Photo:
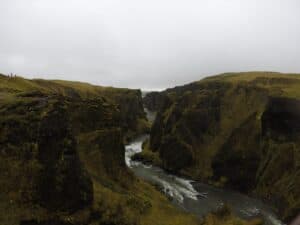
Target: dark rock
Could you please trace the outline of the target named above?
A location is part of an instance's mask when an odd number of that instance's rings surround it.
[[[147,93],[143,99],[143,103],[145,107],[151,111],[157,111],[162,108],[166,96],[162,93],[158,92],[149,92],[151,93]]]
[[[273,139],[284,138],[287,140],[296,139],[300,137],[300,100],[288,98],[278,97],[276,98],[271,98],[268,105],[266,110],[263,114],[262,119],[262,131],[264,136],[268,135],[272,137]]]
[[[261,158],[261,154],[259,150],[261,143],[261,135],[259,127],[259,121],[256,120],[256,114],[254,114],[249,117],[247,121],[238,128],[234,130],[230,137],[220,150],[215,156],[212,163],[215,179],[219,179],[221,176],[228,178],[227,185],[235,189],[246,192],[253,190],[257,185],[256,176],[259,166]],[[247,134],[246,136],[243,134]]]
[[[188,144],[184,143],[177,138],[175,137],[166,137],[163,141],[161,146],[160,149],[160,156],[164,165],[164,167],[171,171],[176,172],[184,168],[191,166],[191,164],[193,160],[193,155],[192,148]]]
[[[53,107],[42,119],[39,130],[38,145],[38,158],[42,166],[42,168],[37,188],[38,188],[39,202],[46,208],[53,210],[59,210],[74,211],[89,205],[92,201],[93,197],[92,184],[90,179],[84,171],[79,160],[76,148],[76,142],[69,126],[68,116],[63,106],[58,101]]]
[[[242,73],[240,74],[225,74],[204,79],[200,81],[166,90],[160,93],[155,93],[144,98],[151,107],[158,107],[158,115],[151,128],[150,147],[152,151],[158,151],[165,169],[181,173],[202,181],[210,181],[219,185],[224,185],[249,194],[253,194],[272,203],[279,210],[281,217],[287,221],[294,216],[300,199],[299,155],[300,139],[300,102],[299,97],[300,79],[293,75],[284,75],[277,73]]]

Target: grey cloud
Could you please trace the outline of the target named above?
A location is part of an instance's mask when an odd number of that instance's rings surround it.
[[[38,77],[54,79],[80,80],[102,85],[152,89],[160,89],[200,79],[204,76],[231,71],[265,70],[287,72],[300,72],[299,56],[300,52],[300,16],[299,12],[300,4],[298,0],[179,0],[104,0],[100,1],[94,0],[2,0],[0,4],[1,9],[0,20],[0,72],[6,73],[13,72],[32,78]]]

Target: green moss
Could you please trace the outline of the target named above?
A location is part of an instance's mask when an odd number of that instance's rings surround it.
[[[113,105],[119,110],[118,117],[119,118],[113,117],[112,120],[119,124],[122,128],[126,138],[128,140],[139,135],[145,131],[148,131],[149,127],[146,121],[146,116],[143,110],[141,91],[123,88],[119,88],[105,87],[93,85],[87,83],[67,81],[57,80],[46,80],[38,79],[30,80],[19,77],[13,78],[9,78],[5,76],[0,76],[0,103],[11,103],[19,104],[15,101],[23,102],[29,99],[34,99],[42,103],[49,95],[54,96],[62,96],[67,99],[76,99],[80,102],[85,101],[85,107],[88,102],[90,102],[90,107],[105,107],[105,105]],[[94,115],[90,109],[89,114],[89,120],[92,125],[96,123],[90,119],[96,120],[103,115],[98,115],[94,108]],[[72,104],[77,105],[73,100]],[[89,110],[83,108],[81,110]]]
[[[3,225],[11,225],[23,223],[42,224],[52,223],[65,224],[78,224],[99,223],[102,219],[94,218],[93,212],[98,210],[99,206],[105,201],[110,202],[108,196],[93,200],[92,196],[96,193],[92,188],[98,185],[122,197],[123,204],[116,207],[116,213],[120,209],[130,212],[129,225],[136,212],[133,208],[147,208],[147,202],[138,198],[132,198],[131,189],[135,179],[125,165],[124,156],[123,133],[130,137],[145,131],[148,125],[142,108],[140,92],[136,90],[107,88],[74,82],[37,80],[28,80],[21,78],[8,78],[1,75],[0,90],[0,145],[1,149],[0,154],[1,171],[0,176],[0,220]],[[127,213],[125,213],[117,223],[124,224],[127,220]],[[130,102],[131,107],[126,107],[126,102]],[[132,136],[128,133],[133,132]]]
[[[229,73],[207,78],[193,83],[167,90],[159,94],[160,98],[166,99],[160,108],[156,119],[151,130],[150,146],[153,151],[158,151],[164,167],[194,178],[200,180],[219,185],[225,185],[247,193],[255,193],[264,199],[273,199],[273,205],[279,209],[282,218],[288,221],[287,215],[291,215],[300,198],[300,185],[294,180],[299,180],[299,169],[298,165],[299,151],[294,150],[299,148],[299,143],[300,103],[300,76],[296,74],[285,74],[265,72],[249,72],[245,73]],[[189,159],[184,164],[181,159]]]

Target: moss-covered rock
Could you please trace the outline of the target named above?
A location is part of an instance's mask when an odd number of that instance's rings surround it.
[[[166,96],[165,95],[160,93],[161,92],[148,92],[143,99],[143,103],[147,109],[149,109],[151,111],[157,111],[161,108]]]
[[[139,161],[143,163],[143,164],[154,165],[158,167],[162,167],[162,162],[160,157],[159,156],[159,152],[153,152],[149,147],[149,139],[147,139],[142,145],[142,152],[137,153],[132,156],[131,159],[135,161]]]
[[[125,165],[125,156],[124,141],[148,130],[148,124],[143,111],[140,91],[134,90],[99,87],[83,83],[63,81],[29,80],[21,78],[10,78],[0,75],[0,225],[92,225],[96,224],[133,225],[173,225],[175,219],[175,225],[198,224],[198,219],[173,207],[164,196],[153,187],[135,178],[133,174]],[[159,214],[160,220],[156,221]]]
[[[0,76],[0,103],[7,103],[11,101],[15,104],[24,99],[36,99],[42,108],[46,104],[49,96],[63,96],[72,106],[70,108],[71,116],[81,120],[74,129],[77,129],[75,133],[80,129],[87,131],[101,126],[109,120],[109,124],[114,123],[115,126],[121,126],[125,139],[129,140],[136,136],[149,130],[149,125],[146,120],[146,115],[143,109],[142,95],[140,90],[135,90],[123,88],[114,88],[97,86],[86,83],[57,80],[43,80],[39,79],[29,80],[19,77],[13,78],[9,78],[5,76]],[[103,109],[113,107],[116,109],[108,109],[104,112]],[[101,116],[101,112],[102,112],[107,114]],[[86,122],[82,124],[82,119]]]
[[[177,171],[181,169],[191,165],[192,163],[193,158],[193,154],[192,147],[189,145],[183,142],[177,137],[167,136],[163,141],[161,145],[161,149],[159,153],[162,160],[163,166],[169,170],[173,171]]]
[[[79,160],[75,138],[71,131],[68,115],[61,102],[57,102],[43,115],[39,126],[37,143],[38,149],[37,159],[41,165],[41,168],[37,183],[38,201],[43,207],[53,210],[72,211],[80,209],[85,207],[91,203],[93,199],[92,183],[90,179],[83,169]]]
[[[87,165],[82,163],[77,150],[82,148],[83,144],[78,138],[81,134],[96,132],[97,138],[96,145],[100,146],[103,160],[96,163],[103,163],[107,180],[116,180],[123,175],[129,174],[125,165],[124,156],[123,134],[130,136],[129,129],[137,134],[144,131],[134,129],[141,127],[140,123],[145,117],[141,103],[140,92],[134,90],[106,88],[73,82],[36,80],[28,80],[20,78],[9,78],[1,76],[0,90],[1,94],[0,103],[1,116],[0,121],[0,144],[1,148],[0,157],[1,166],[0,181],[1,185],[0,218],[1,224],[17,224],[21,223],[46,224],[56,221],[63,224],[73,224],[81,218],[74,219],[72,223],[61,217],[61,213],[73,217],[73,212],[77,215],[79,210],[85,210],[93,206],[93,181],[91,175],[86,172]],[[130,101],[133,108],[120,109],[120,105]],[[87,223],[90,217],[85,215],[85,221],[79,224]],[[130,118],[125,117],[130,114]]]
[[[217,184],[222,184],[244,192],[254,194],[272,202],[279,211],[284,220],[289,221],[299,209],[300,193],[299,146],[300,135],[299,131],[300,117],[300,80],[299,75],[262,72],[250,72],[248,73],[226,74],[207,78],[197,82],[167,90],[158,94],[148,96],[146,101],[151,102],[152,96],[160,96],[163,101],[160,105],[156,118],[151,129],[150,147],[154,153],[158,151],[165,168],[204,181]]]

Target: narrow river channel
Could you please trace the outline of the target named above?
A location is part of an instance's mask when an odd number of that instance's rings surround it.
[[[223,205],[226,204],[230,206],[235,214],[245,219],[249,219],[257,217],[262,217],[267,225],[279,225],[283,224],[276,216],[270,207],[259,200],[252,198],[234,191],[213,187],[213,186],[190,180],[170,174],[162,169],[154,166],[144,165],[143,163],[131,160],[131,157],[135,154],[142,151],[142,143],[149,138],[149,135],[143,135],[129,143],[126,147],[125,157],[127,166],[140,178],[156,185],[160,186],[164,193],[169,197],[173,204],[182,209],[201,217],[210,212],[217,209]]]

